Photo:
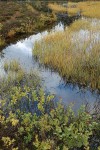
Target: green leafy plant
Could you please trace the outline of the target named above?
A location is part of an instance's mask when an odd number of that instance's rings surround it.
[[[83,105],[76,114],[74,112],[71,106],[65,108],[59,101],[55,106],[54,96],[46,93],[41,89],[41,83],[39,79],[35,73],[26,74],[22,69],[17,71],[13,70],[9,77],[9,70],[7,73],[7,78],[0,81],[0,138],[0,149],[9,150],[38,150],[73,150],[75,149],[80,150],[84,149],[85,150],[91,149],[92,150],[96,149],[99,145],[99,141],[100,137],[99,133],[100,129],[99,114],[94,118],[91,114],[87,113]],[[12,76],[14,72],[14,77]],[[94,140],[95,142],[97,144],[94,144]]]

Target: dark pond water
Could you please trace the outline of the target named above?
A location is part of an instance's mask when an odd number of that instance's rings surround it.
[[[58,100],[61,99],[64,105],[68,105],[71,103],[75,104],[74,105],[74,110],[76,110],[78,109],[80,105],[85,104],[87,104],[87,107],[88,105],[91,111],[96,104],[98,107],[100,100],[100,94],[97,94],[97,92],[92,92],[88,89],[80,88],[76,85],[75,86],[72,84],[65,84],[65,83],[61,77],[60,78],[59,74],[43,67],[40,67],[39,63],[35,61],[34,57],[32,55],[32,50],[34,46],[35,41],[39,40],[51,32],[61,31],[62,33],[64,30],[64,26],[62,23],[58,23],[58,25],[57,25],[49,31],[45,31],[41,33],[39,33],[35,35],[30,36],[30,37],[23,40],[19,41],[15,44],[12,44],[5,48],[0,54],[0,77],[4,76],[5,72],[4,73],[3,66],[5,61],[10,61],[14,59],[19,61],[21,65],[26,71],[35,70],[39,74],[43,81],[43,88],[48,92],[52,94],[55,94]],[[82,31],[80,32],[81,36],[83,34],[84,36],[84,31]]]

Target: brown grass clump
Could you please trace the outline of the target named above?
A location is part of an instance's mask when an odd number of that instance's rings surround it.
[[[100,2],[96,2],[98,1],[94,2],[82,2],[84,3],[80,2],[78,5],[78,6],[81,10],[83,15],[87,17],[98,18],[100,18]]]
[[[85,2],[77,2],[79,3],[72,2],[68,2],[68,6],[67,8],[60,4],[54,3],[49,3],[48,7],[54,12],[57,13],[61,12],[65,13],[63,12],[68,12],[69,15],[77,15],[75,14],[80,13],[84,16],[94,18],[100,18],[100,2],[98,1],[92,2],[94,1],[89,1]]]
[[[66,8],[56,3],[49,3],[48,6],[52,11],[56,13],[61,12],[66,12],[68,10]]]
[[[76,7],[77,8],[67,8],[67,11],[69,15],[76,15],[79,11],[80,13],[80,9]]]
[[[79,10],[83,16],[94,18],[100,18],[100,2],[98,1],[92,2],[94,1],[89,1],[85,2],[73,3],[69,2],[68,7],[68,13],[71,14],[71,13],[76,14]]]
[[[70,29],[74,31],[79,31],[81,29],[86,30],[91,28],[91,25],[89,21],[87,20],[82,19],[80,20],[75,21],[73,24],[72,23]]]
[[[14,37],[14,36],[16,33],[17,32],[13,29],[11,29],[8,33],[8,37],[11,37],[9,38],[13,37]]]

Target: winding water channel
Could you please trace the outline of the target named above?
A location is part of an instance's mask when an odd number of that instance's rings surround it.
[[[48,92],[56,95],[57,99],[62,99],[62,101],[64,105],[68,105],[71,103],[75,104],[74,105],[74,108],[75,110],[79,108],[80,105],[85,104],[89,104],[89,109],[90,107],[91,111],[96,103],[97,106],[100,101],[100,94],[99,94],[95,91],[96,92],[92,92],[88,89],[80,88],[76,85],[70,84],[66,84],[63,79],[59,76],[59,74],[49,69],[43,67],[39,65],[39,63],[35,61],[34,57],[32,54],[32,50],[34,46],[35,41],[39,40],[48,34],[50,33],[48,32],[64,31],[64,25],[61,23],[59,23],[49,31],[47,30],[41,33],[39,33],[35,35],[33,35],[23,40],[18,41],[16,44],[12,44],[5,48],[0,54],[0,74],[1,78],[5,73],[3,67],[4,62],[9,60],[10,61],[14,59],[19,61],[21,65],[26,71],[35,70],[39,74],[43,81],[43,88]],[[84,32],[82,31],[81,35],[83,34],[84,37]]]

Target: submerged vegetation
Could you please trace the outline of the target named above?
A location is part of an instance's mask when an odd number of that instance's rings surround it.
[[[52,33],[45,37],[45,38],[38,42],[37,41],[33,50],[33,54],[39,59],[40,63],[50,67],[59,72],[60,75],[65,78],[68,82],[77,83],[81,85],[88,86],[92,88],[93,89],[99,89],[100,91],[100,49],[99,51],[100,43],[100,34],[98,29],[96,29],[95,25],[94,25],[90,23],[85,19],[75,21],[71,26],[67,28],[65,32]]]
[[[100,126],[98,118],[99,117],[98,113],[95,117],[91,114],[85,111],[85,106],[81,107],[76,116],[74,113],[71,106],[65,109],[61,103],[54,105],[54,96],[52,95],[45,94],[41,88],[39,78],[36,74],[32,73],[27,74],[21,69],[15,73],[15,70],[9,70],[7,74],[7,78],[0,80],[0,149],[11,150],[25,150],[23,149],[32,150],[68,150],[73,149],[88,150],[89,148],[94,150],[99,149],[99,126]],[[11,61],[9,64],[11,65]],[[20,78],[17,77],[20,76]]]

